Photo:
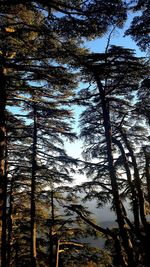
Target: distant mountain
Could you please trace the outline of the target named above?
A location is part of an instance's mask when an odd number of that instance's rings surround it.
[[[116,216],[115,212],[111,209],[111,205],[108,205],[101,208],[97,208],[97,204],[95,200],[91,200],[93,201],[87,201],[85,205],[93,214],[94,219],[95,217],[96,222],[100,224],[100,225],[104,225],[104,222],[107,225],[106,223],[109,222],[114,222],[115,226],[116,224]],[[129,208],[129,204],[127,200],[126,202],[123,202],[125,208],[129,218],[132,220],[133,216],[133,215]]]
[[[116,216],[115,212],[111,210],[110,206],[106,206],[102,208],[96,208],[96,202],[94,201],[88,202],[90,201],[87,201],[85,207],[86,205],[91,212],[92,212],[92,216],[95,220],[96,224],[104,228],[108,228],[111,229],[115,227],[117,227]],[[83,240],[85,243],[89,243],[89,245],[97,247],[102,248],[104,247],[105,239],[103,238],[97,238],[97,239],[89,237]],[[126,208],[129,217],[132,221],[132,214],[130,210],[129,211],[129,206],[127,202],[123,204]]]
[[[89,238],[84,238],[81,240],[79,241],[86,243],[87,243],[91,246],[102,248],[104,247],[105,239],[106,238],[100,238],[102,237],[98,238],[88,237]],[[104,228],[108,228],[110,229],[117,226],[117,223],[113,221],[105,221],[102,223],[98,225],[102,226]]]

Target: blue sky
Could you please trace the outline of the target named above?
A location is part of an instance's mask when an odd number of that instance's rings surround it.
[[[145,56],[145,53],[140,50],[136,44],[132,39],[130,36],[124,36],[125,31],[129,28],[131,22],[134,16],[135,15],[129,14],[126,22],[124,25],[123,29],[120,29],[116,28],[113,32],[111,36],[110,44],[113,45],[117,45],[122,46],[126,48],[134,49],[139,57],[141,56]],[[111,30],[101,38],[98,38],[95,40],[87,42],[85,46],[94,52],[100,52],[98,53],[104,52],[107,45],[107,42],[109,34],[109,33]]]
[[[117,45],[122,46],[126,48],[135,49],[136,52],[138,56],[144,56],[144,53],[141,51],[139,49],[135,43],[129,36],[123,37],[123,33],[122,31],[117,29],[112,36],[110,44],[113,45]],[[96,52],[100,52],[98,53],[104,52],[107,44],[107,41],[108,35],[105,36],[101,38],[95,39],[97,40],[90,41],[86,43],[86,47],[90,49],[91,51]]]

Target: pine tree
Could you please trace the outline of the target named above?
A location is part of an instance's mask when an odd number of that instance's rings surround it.
[[[137,142],[139,133],[134,132],[135,139],[126,135],[125,129],[129,131],[130,127],[126,127],[127,122],[135,119],[132,113],[132,100],[134,96],[133,92],[138,90],[141,80],[146,76],[146,70],[142,60],[135,57],[130,50],[119,47],[112,47],[103,54],[92,54],[83,59],[84,73],[85,77],[91,74],[90,78],[93,83],[95,80],[94,88],[86,89],[80,92],[81,102],[87,107],[82,115],[81,126],[82,126],[81,135],[85,140],[86,148],[84,152],[87,160],[88,156],[92,159],[96,159],[96,162],[89,162],[85,163],[85,168],[90,176],[93,176],[93,188],[92,186],[92,180],[88,186],[88,182],[84,185],[89,191],[90,198],[96,196],[99,202],[103,203],[112,198],[114,208],[116,212],[121,241],[121,245],[126,254],[127,258],[128,266],[136,266],[135,254],[133,250],[133,245],[135,241],[130,233],[130,227],[133,231],[134,228],[127,215],[122,202],[121,197],[124,186],[122,176],[120,178],[120,170],[123,165],[127,178],[127,183],[129,188],[128,197],[130,195],[133,202],[136,228],[136,238],[139,238],[138,232],[139,228],[139,215],[148,241],[149,239],[149,225],[146,218],[145,209],[145,203],[139,169],[139,160],[137,161],[133,148],[133,142]],[[131,159],[132,168],[127,159],[127,150]],[[131,168],[134,172],[134,177],[131,181]],[[97,190],[93,190],[94,185],[101,189]],[[143,128],[136,126],[135,131]],[[121,152],[120,158],[117,154]],[[125,226],[127,222],[128,227]]]
[[[1,183],[0,190],[1,208],[3,221],[1,225],[3,235],[5,235],[5,222],[7,190],[6,167],[7,163],[6,159],[7,129],[6,106],[11,103],[12,107],[16,104],[25,103],[29,101],[28,94],[33,95],[35,91],[40,92],[44,96],[44,88],[36,88],[30,83],[45,83],[48,88],[52,86],[53,90],[62,84],[69,86],[72,75],[66,76],[64,64],[73,66],[77,66],[74,57],[79,56],[85,53],[84,49],[79,46],[83,37],[89,38],[93,38],[98,35],[102,35],[107,30],[109,26],[115,24],[121,27],[126,15],[126,11],[122,1],[114,1],[110,5],[106,5],[105,1],[77,2],[71,1],[67,5],[65,1],[46,3],[39,1],[32,2],[28,1],[23,4],[19,1],[14,1],[10,4],[7,0],[0,2],[1,10],[1,42],[0,46],[1,68],[0,72],[1,80],[0,111],[1,111],[0,128],[0,144],[1,148],[0,161],[0,176]],[[2,266],[6,266],[6,248],[4,238],[2,238]],[[32,174],[29,161],[26,175],[29,176],[28,168]],[[18,244],[16,244],[17,248],[16,257],[16,262],[18,259]],[[63,90],[66,90],[66,86],[62,86]],[[120,9],[120,13],[117,13],[118,8]],[[103,15],[102,18],[99,14]]]

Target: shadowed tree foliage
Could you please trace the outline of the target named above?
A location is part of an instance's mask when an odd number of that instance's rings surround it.
[[[112,46],[102,54],[95,53],[84,58],[83,63],[84,68],[83,73],[85,77],[89,77],[92,86],[87,89],[80,90],[80,103],[86,106],[81,116],[81,136],[85,141],[85,148],[83,153],[89,162],[85,163],[85,170],[89,176],[93,178],[91,182],[83,185],[85,192],[89,191],[88,195],[90,199],[95,197],[101,205],[112,199],[113,203],[113,207],[116,212],[122,250],[125,252],[124,265],[131,266],[137,266],[137,260],[133,246],[139,247],[137,241],[139,239],[146,253],[146,258],[141,250],[142,259],[144,264],[149,262],[149,254],[146,250],[149,241],[149,223],[146,217],[145,207],[146,203],[144,197],[147,193],[143,191],[142,170],[144,166],[141,162],[145,163],[144,154],[139,152],[145,142],[148,144],[148,135],[142,122],[134,115],[135,95],[139,90],[142,81],[147,75],[146,64],[143,59],[140,59],[133,55],[133,51],[119,47]],[[134,221],[134,225],[129,219],[122,202],[122,197],[126,197],[131,199],[131,205],[133,209]],[[145,241],[142,232],[143,230],[146,236]],[[142,231],[140,233],[140,227],[142,227]],[[133,127],[128,122],[132,123]],[[145,138],[143,137],[144,132]]]
[[[97,1],[69,1],[68,5],[65,1],[51,1],[50,3],[41,1],[26,1],[26,4],[19,1],[5,1],[0,1],[1,11],[0,15],[1,17],[1,38],[0,49],[1,65],[0,74],[1,82],[0,109],[1,113],[0,122],[0,166],[1,184],[0,188],[1,210],[1,218],[3,218],[1,225],[2,229],[2,266],[6,266],[6,248],[5,244],[6,228],[6,192],[7,192],[5,155],[6,147],[6,107],[10,100],[12,107],[21,98],[32,91],[37,90],[26,83],[33,82],[47,81],[48,87],[55,83],[57,78],[58,84],[63,80],[59,78],[64,76],[64,68],[62,64],[73,63],[72,53],[82,54],[84,50],[79,47],[82,37],[92,37],[103,34],[107,29],[109,25],[116,23],[121,26],[126,16],[126,10],[121,1],[113,1],[111,5],[106,5],[104,1],[99,2]],[[68,81],[65,77],[63,83],[67,85]],[[118,6],[121,12],[116,13]],[[102,16],[98,16],[100,12]],[[90,25],[91,31],[88,28]]]
[[[126,32],[127,35],[131,35],[132,37],[135,41],[142,51],[147,51],[149,54],[150,50],[150,40],[149,31],[150,17],[150,13],[149,9],[150,1],[148,0],[139,0],[137,1],[133,1],[132,11],[134,12],[138,12],[140,14],[136,14],[136,16],[134,17],[130,27]]]
[[[7,0],[2,0],[0,4],[0,79],[1,83],[0,94],[0,217],[1,247],[1,266],[33,266],[58,265],[59,245],[61,254],[59,265],[72,264],[76,258],[81,256],[84,265],[97,264],[98,252],[93,250],[93,263],[89,261],[91,255],[86,248],[80,251],[73,249],[77,240],[73,239],[70,233],[69,225],[63,224],[63,215],[57,220],[54,213],[54,199],[53,190],[64,184],[72,181],[73,166],[77,162],[67,155],[64,149],[64,140],[73,141],[75,137],[70,124],[73,120],[73,114],[70,107],[71,103],[76,102],[74,89],[78,86],[79,77],[78,72],[79,66],[85,66],[83,71],[86,82],[90,80],[94,85],[92,89],[82,91],[80,95],[83,104],[89,108],[82,114],[83,129],[81,135],[86,141],[85,157],[92,159],[85,164],[88,174],[93,176],[94,182],[85,184],[86,190],[90,190],[89,197],[96,197],[100,204],[113,199],[113,206],[116,212],[119,228],[119,238],[115,236],[116,251],[121,254],[120,261],[125,267],[130,261],[130,266],[136,266],[134,247],[139,240],[146,249],[149,242],[149,228],[145,212],[145,204],[149,197],[148,186],[149,182],[149,161],[147,145],[147,138],[144,139],[144,147],[139,146],[140,152],[134,147],[133,143],[141,141],[140,131],[147,135],[139,121],[139,127],[130,127],[128,120],[137,123],[137,114],[149,121],[148,104],[144,97],[145,91],[149,97],[144,61],[135,57],[130,49],[125,49],[118,47],[107,48],[105,53],[88,55],[88,51],[84,47],[84,41],[103,36],[112,27],[122,27],[127,15],[127,9],[124,1],[116,0],[107,2],[103,0],[53,1],[33,1]],[[132,225],[126,214],[122,201],[123,197],[130,200],[134,216],[134,222]],[[136,8],[144,11],[146,19],[148,12],[148,2],[139,1]],[[143,50],[147,48],[148,39],[140,40],[140,45]],[[52,237],[54,223],[57,230],[56,239]],[[145,257],[142,251],[138,256],[147,260],[148,250]],[[132,104],[135,97],[137,96],[136,107]],[[101,261],[103,253],[101,252],[100,261],[104,264],[109,264]],[[72,254],[68,256],[68,245]],[[62,232],[58,228],[63,226],[63,241]],[[48,262],[43,258],[48,254]],[[125,172],[126,179],[120,172]],[[99,186],[100,192],[95,191]],[[131,228],[135,233],[131,235]],[[80,230],[79,237],[83,236]],[[40,237],[42,232],[45,237]],[[49,236],[50,242],[46,241]],[[50,223],[50,234],[48,229]],[[141,230],[139,236],[136,234]],[[50,221],[47,216],[51,216]],[[73,219],[70,224],[74,224]]]
[[[150,117],[149,112],[150,106],[149,102],[150,96],[149,87],[150,89],[150,81],[148,77],[148,74],[147,76],[142,82],[140,87],[138,91],[138,100],[136,104],[136,112],[140,115],[138,116],[142,116],[143,119],[147,119],[146,120],[150,126]]]

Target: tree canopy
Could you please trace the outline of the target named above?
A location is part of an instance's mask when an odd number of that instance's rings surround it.
[[[33,1],[7,0],[0,0],[0,105],[0,248],[1,267],[38,266],[62,267],[67,266],[117,266],[126,267],[149,266],[150,260],[148,247],[150,240],[149,210],[150,200],[150,180],[149,127],[149,58],[139,58],[134,51],[128,47],[124,47],[111,45],[111,35],[114,29],[123,27],[130,12],[134,18],[125,34],[133,38],[142,51],[148,52],[149,48],[149,1],[123,1],[85,0],[71,1],[59,0],[45,1],[37,0]],[[110,204],[116,215],[117,226],[113,229],[104,227],[94,220],[83,202],[95,199],[98,207]],[[68,156],[65,146],[65,141],[74,142],[78,139],[83,139],[83,160]],[[105,50],[94,53],[86,49],[86,42],[101,37],[108,35],[108,42]],[[81,106],[83,111],[80,117],[80,136],[75,132],[74,121],[74,105]],[[94,247],[86,241],[90,238],[106,238],[105,248]],[[72,182],[77,173],[82,173],[90,179],[75,187]],[[132,219],[128,214],[124,204],[126,201],[132,213]]]

